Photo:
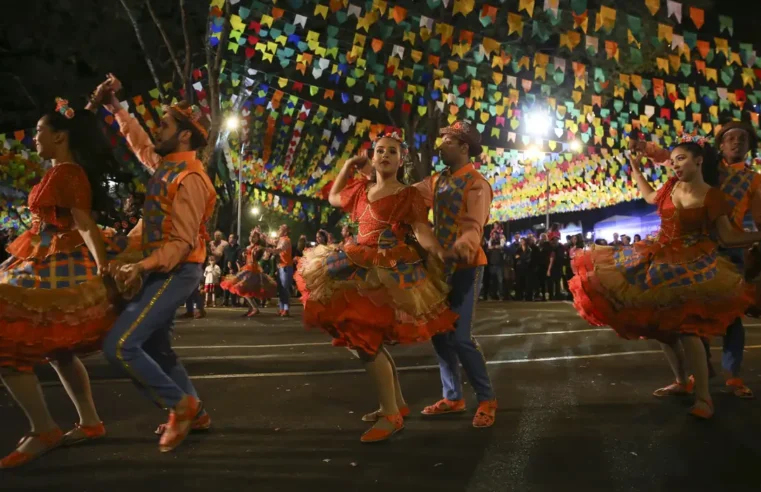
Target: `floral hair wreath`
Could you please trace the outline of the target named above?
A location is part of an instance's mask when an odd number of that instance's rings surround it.
[[[374,149],[379,141],[384,138],[388,138],[392,139],[396,141],[400,144],[401,153],[403,158],[408,154],[409,148],[403,137],[401,130],[394,128],[387,128],[387,129],[379,133],[373,141],[372,144],[372,149]]]
[[[69,106],[69,101],[59,97],[55,97],[56,105],[56,111],[58,112],[68,119],[72,119],[75,115],[75,111]]]
[[[696,134],[684,134],[677,140],[677,144],[692,143],[699,145],[702,148],[706,148],[706,146],[710,146],[710,143],[707,138]]]

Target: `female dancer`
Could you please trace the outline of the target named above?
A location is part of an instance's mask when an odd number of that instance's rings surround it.
[[[364,420],[376,422],[374,426],[362,435],[362,443],[386,440],[404,427],[403,416],[409,413],[402,394],[393,360],[383,345],[387,343],[409,343],[429,340],[433,335],[453,329],[456,315],[446,307],[446,284],[442,274],[434,273],[433,265],[445,257],[444,251],[434,237],[428,222],[428,212],[417,189],[403,185],[399,180],[406,150],[399,132],[394,132],[375,139],[372,162],[373,179],[359,178],[348,184],[349,177],[359,168],[370,174],[367,156],[358,156],[347,160],[335,181],[329,197],[331,205],[345,209],[360,226],[356,244],[318,246],[306,252],[298,267],[296,282],[303,295],[305,326],[320,327],[334,337],[333,344],[354,350],[362,360],[375,385],[380,407],[378,411],[365,416]],[[414,247],[405,243],[405,237],[410,231],[414,232],[421,246],[430,253],[426,266]]]
[[[745,246],[761,240],[761,233],[742,233],[733,228],[727,216],[728,207],[720,190],[711,186],[718,181],[718,164],[712,149],[702,140],[680,142],[671,152],[671,160],[675,175],[656,193],[641,173],[642,147],[636,146],[637,152],[631,162],[633,176],[644,199],[657,207],[662,222],[656,240],[638,242],[630,246],[616,247],[597,246],[574,257],[573,266],[577,274],[570,282],[575,307],[586,320],[597,326],[609,325],[621,336],[628,339],[651,338],[660,341],[679,384],[686,385],[685,358],[694,371],[696,402],[689,412],[694,416],[706,419],[712,417],[714,410],[708,387],[708,370],[705,349],[699,337],[721,336],[731,321],[742,314],[752,301],[752,291],[734,266],[717,253],[718,245],[710,233],[717,233],[721,243],[728,246]]]
[[[30,193],[28,203],[33,216],[32,227],[6,248],[11,255],[0,267],[0,378],[29,420],[32,429],[20,441],[15,451],[0,461],[0,468],[18,467],[63,444],[72,444],[105,436],[105,429],[96,411],[86,370],[76,354],[98,351],[102,339],[115,320],[115,312],[100,274],[106,268],[107,253],[102,236],[92,216],[93,211],[107,212],[111,205],[105,182],[119,175],[110,149],[94,115],[85,111],[74,112],[65,100],[59,99],[56,110],[42,117],[38,122],[35,143],[40,157],[52,160],[53,165]],[[49,412],[33,368],[47,360],[51,361],[77,410],[80,421],[65,436]]]
[[[221,284],[221,288],[245,299],[249,305],[249,310],[243,317],[251,317],[261,313],[252,299],[254,298],[266,301],[277,294],[277,284],[270,276],[264,274],[259,263],[265,251],[260,233],[256,230],[252,230],[249,237],[249,245],[246,250],[246,264],[237,274],[227,276]]]

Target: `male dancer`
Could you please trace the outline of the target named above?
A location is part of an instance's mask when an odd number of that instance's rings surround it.
[[[450,281],[452,288],[448,299],[452,310],[459,315],[455,331],[434,336],[432,340],[439,360],[443,394],[443,399],[425,408],[421,413],[430,416],[462,412],[466,410],[462,392],[462,382],[459,367],[461,363],[478,399],[479,404],[472,426],[480,428],[493,426],[495,419],[497,403],[480,346],[472,335],[472,328],[476,301],[481,284],[486,257],[481,245],[484,226],[488,220],[492,196],[491,187],[469,161],[480,154],[480,135],[468,121],[457,121],[453,126],[441,129],[442,141],[439,147],[441,158],[448,169],[415,185],[422,193],[427,205],[433,206],[435,235],[445,249],[453,250],[458,258]]]
[[[732,210],[730,219],[739,230],[744,230],[743,223],[746,215],[750,212],[757,227],[761,227],[761,174],[756,173],[746,166],[745,161],[748,153],[757,149],[758,139],[754,130],[749,124],[737,121],[731,121],[722,127],[716,137],[716,145],[722,158],[719,173],[720,188]],[[726,374],[726,386],[731,389],[734,395],[741,398],[753,398],[753,393],[744,383],[740,376],[745,344],[745,332],[741,317],[728,326],[723,342],[722,366]],[[655,391],[656,396],[680,395],[691,392],[691,383],[681,384],[677,382]],[[744,249],[725,249],[719,250],[742,270],[744,266]],[[669,151],[653,150],[647,154],[658,162],[668,160],[670,156]],[[710,362],[710,353],[708,341],[704,341]]]
[[[142,290],[127,304],[104,342],[103,350],[108,361],[128,374],[139,388],[160,407],[169,410],[169,419],[163,430],[159,446],[161,452],[173,451],[185,438],[192,428],[208,427],[210,423],[186,371],[171,348],[171,329],[175,311],[199,285],[206,256],[206,234],[204,224],[213,212],[217,194],[195,152],[207,145],[208,121],[198,108],[182,103],[169,107],[162,119],[155,146],[137,121],[122,109],[112,90],[103,95],[110,106],[131,149],[144,165],[155,170],[147,185],[142,228],[142,260],[136,263],[112,266],[111,270],[128,284],[143,280]],[[120,86],[117,80],[111,75],[106,83],[112,88]]]
[[[754,130],[749,124],[737,121],[731,121],[722,127],[716,137],[716,144],[722,159],[719,173],[720,187],[728,204],[732,209],[730,219],[739,230],[744,230],[743,223],[746,215],[750,212],[757,227],[761,227],[761,174],[755,173],[745,165],[748,152],[755,153],[759,141]],[[726,384],[738,398],[753,398],[753,394],[740,377],[740,373],[745,345],[745,332],[741,317],[728,326],[723,342],[722,366],[727,377]],[[744,249],[727,249],[722,252],[742,270],[744,266]]]
[[[293,275],[294,269],[293,264],[292,247],[291,242],[288,236],[289,232],[288,226],[284,224],[279,227],[278,233],[279,239],[273,253],[277,255],[278,280],[279,312],[279,316],[286,317],[290,316],[289,311],[290,291],[293,281]]]

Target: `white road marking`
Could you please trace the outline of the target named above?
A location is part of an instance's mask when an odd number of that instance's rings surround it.
[[[356,374],[364,373],[365,369],[360,368],[356,369],[348,369],[317,371],[306,371],[259,373],[219,374],[192,376],[192,380],[216,380],[284,377],[311,376]],[[527,363],[598,359],[639,355],[649,355],[662,354],[662,350],[646,350],[642,351],[631,351],[595,354],[532,358],[496,360],[487,361],[487,365],[502,365]],[[439,365],[420,365],[414,366],[397,367],[399,371],[409,372],[414,371],[437,370]],[[93,380],[91,384],[107,384],[131,382],[127,379],[108,379],[104,380]],[[745,346],[746,350],[761,349],[761,345]],[[43,383],[43,386],[60,386],[60,382]],[[717,347],[711,350],[722,350]]]
[[[332,342],[313,342],[309,343],[279,344],[247,345],[202,345],[196,346],[192,345],[178,346],[174,347],[175,350],[224,349],[252,349],[275,348],[307,347],[316,346],[332,346]],[[502,334],[475,334],[475,338],[503,338],[532,336],[555,335],[605,331],[612,332],[611,328],[590,328],[592,329],[572,330],[564,330],[541,332],[506,333]]]

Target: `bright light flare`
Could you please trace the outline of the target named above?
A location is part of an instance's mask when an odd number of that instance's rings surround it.
[[[271,238],[275,238],[277,237],[277,233],[276,231],[272,231],[271,233],[270,231],[270,236]]]
[[[240,125],[240,121],[238,117],[234,115],[230,115],[225,121],[225,125],[228,130],[232,131],[237,130]]]
[[[529,160],[537,160],[543,156],[543,152],[536,147],[532,146],[527,149],[524,153],[525,157]]]
[[[572,152],[580,152],[582,148],[581,142],[577,140],[573,140],[570,144],[570,148]]]
[[[540,111],[531,111],[526,116],[526,124],[528,133],[534,135],[545,135],[550,129],[552,125],[552,119],[546,112]]]
[[[251,213],[254,215],[258,215],[260,212],[260,211],[259,207],[254,207],[251,209]]]

